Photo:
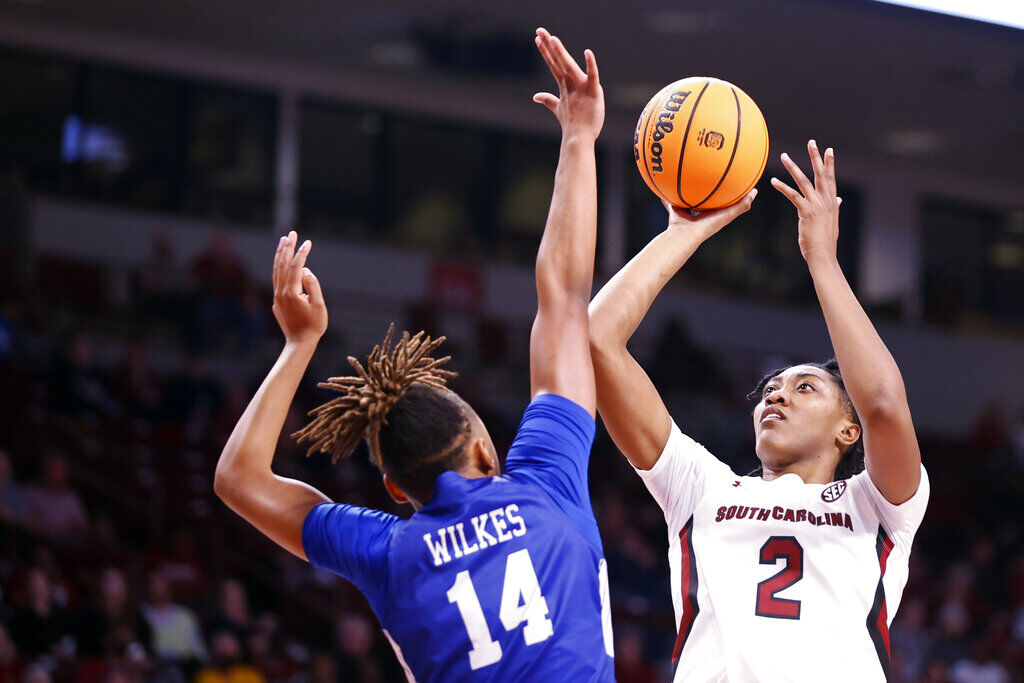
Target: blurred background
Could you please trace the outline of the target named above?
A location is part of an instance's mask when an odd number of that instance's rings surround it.
[[[393,681],[402,674],[366,603],[352,586],[277,549],[213,497],[213,470],[220,448],[282,344],[270,311],[270,264],[278,236],[293,227],[316,242],[310,264],[325,287],[332,322],[284,430],[293,432],[322,397],[314,382],[346,370],[345,355],[364,355],[389,324],[448,335],[459,392],[482,414],[503,453],[529,399],[527,338],[535,307],[532,265],[549,202],[558,148],[558,124],[530,96],[555,87],[531,40],[535,26],[547,26],[579,57],[586,46],[597,54],[609,106],[600,148],[599,285],[665,225],[664,211],[634,170],[631,133],[641,107],[663,84],[690,75],[715,75],[739,85],[761,106],[773,141],[765,179],[780,173],[779,152],[801,159],[807,137],[835,148],[843,209],[839,259],[903,371],[933,488],[891,638],[898,681],[1024,681],[1024,266],[1024,30],[861,0],[688,0],[684,2],[311,2],[0,0],[0,681]],[[768,368],[833,355],[796,239],[794,209],[764,181],[752,211],[706,244],[660,297],[632,344],[685,430],[742,474],[755,467],[748,392]],[[603,431],[599,433],[591,465],[591,491],[609,562],[620,681],[667,681],[674,632],[663,517]],[[278,472],[314,483],[334,499],[409,514],[391,503],[364,453],[334,467],[323,457],[308,459],[284,436],[274,465]]]

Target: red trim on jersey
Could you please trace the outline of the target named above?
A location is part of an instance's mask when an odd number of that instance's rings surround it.
[[[680,532],[681,567],[680,572],[680,589],[682,605],[682,614],[679,623],[677,637],[672,656],[672,663],[676,663],[692,629],[696,617],[700,610],[697,598],[698,582],[695,557],[693,548],[692,535],[693,517],[691,516]]]
[[[873,642],[886,678],[890,677],[891,652],[886,603],[883,581],[889,556],[894,545],[880,525],[876,539],[876,550],[878,557],[880,569],[880,575],[876,589],[874,602],[867,618],[867,627]]]

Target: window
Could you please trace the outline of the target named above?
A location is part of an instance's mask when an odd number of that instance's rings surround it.
[[[927,199],[922,206],[923,229],[922,234],[922,277],[926,320],[943,325],[975,325],[988,321],[1019,326],[1024,323],[1024,212],[1000,210],[966,205],[943,199]]]
[[[349,110],[315,102],[303,102],[300,111],[300,130],[299,215],[303,226],[314,232],[337,234],[360,238],[372,238],[382,225],[382,207],[377,187],[384,179],[382,175],[386,166],[383,152],[384,118],[375,112]]]
[[[386,218],[390,237],[395,243],[444,255],[473,255],[487,252],[488,207],[483,193],[499,171],[491,158],[489,141],[483,133],[452,126],[443,126],[410,119],[393,121],[389,128],[384,152],[387,165],[386,181]]]
[[[255,223],[271,223],[274,198],[274,144],[276,133],[275,99],[270,96],[205,86],[189,87],[185,95],[187,153],[183,207],[188,212],[213,217]]]
[[[0,91],[4,92],[0,100],[0,163],[13,164],[20,168],[32,186],[45,189],[56,189],[61,183],[61,150],[64,125],[72,112],[75,87],[75,67],[71,64],[50,59],[0,53]]]
[[[62,160],[73,170],[74,193],[97,199],[163,210],[174,208],[178,197],[185,142],[176,120],[182,86],[173,80],[106,68],[89,68],[84,73],[81,104],[65,123],[62,144]]]
[[[497,256],[526,263],[536,258],[537,250],[545,225],[552,195],[555,171],[558,162],[559,146],[557,141],[523,139],[519,137],[506,137],[496,146],[495,181],[497,185],[494,227],[494,248]]]

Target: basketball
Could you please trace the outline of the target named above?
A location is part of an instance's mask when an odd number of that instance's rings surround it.
[[[763,173],[769,150],[768,132],[762,113],[752,99],[739,88],[728,82],[711,77],[691,77],[671,83],[656,94],[641,112],[634,135],[633,147],[636,164],[646,184],[660,198],[677,207],[700,211],[728,206],[740,200],[752,189]]]

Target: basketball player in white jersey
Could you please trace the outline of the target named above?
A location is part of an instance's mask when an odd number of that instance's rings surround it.
[[[879,681],[888,678],[890,663],[888,629],[906,583],[912,540],[924,514],[929,490],[900,372],[847,283],[836,258],[839,207],[832,149],[821,156],[814,141],[808,142],[814,184],[785,153],[781,159],[795,181],[796,190],[776,179],[771,183],[798,208],[799,247],[811,274],[838,363],[796,365],[768,374],[757,391],[753,420],[760,473],[741,477],[684,434],[687,416],[678,415],[678,427],[646,374],[625,347],[660,290],[703,242],[751,206],[756,190],[735,206],[694,216],[670,209],[668,226],[603,288],[590,307],[592,355],[597,379],[599,411],[611,435],[664,511],[669,531],[671,583],[678,633],[674,651],[675,681]]]

